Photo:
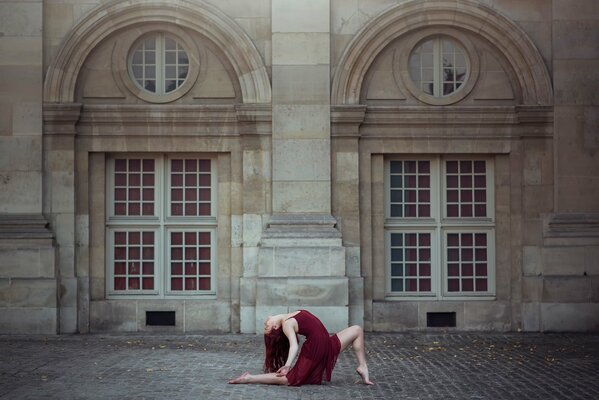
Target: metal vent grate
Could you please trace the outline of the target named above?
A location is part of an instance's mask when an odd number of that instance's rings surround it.
[[[427,327],[456,327],[456,312],[428,312],[427,315]]]
[[[175,326],[175,311],[146,311],[146,326]]]

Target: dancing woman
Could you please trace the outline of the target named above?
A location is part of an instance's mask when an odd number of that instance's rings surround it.
[[[327,381],[331,381],[331,375],[339,353],[345,349],[351,344],[353,348],[358,364],[356,370],[365,385],[373,385],[369,378],[364,347],[364,336],[362,328],[357,325],[352,326],[330,336],[321,321],[308,311],[301,310],[292,313],[269,316],[264,323],[265,358],[264,369],[266,373],[254,375],[247,372],[228,382],[234,384],[272,384],[296,386],[307,384],[321,384],[324,374]],[[306,337],[298,359],[293,368],[291,365],[297,354],[299,349],[297,333]]]

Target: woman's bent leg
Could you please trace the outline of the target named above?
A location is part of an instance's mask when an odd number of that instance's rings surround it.
[[[339,332],[337,334],[341,344],[341,352],[351,344],[358,362],[358,366],[356,371],[360,376],[365,384],[373,384],[369,379],[369,375],[366,360],[364,344],[364,336],[362,328],[358,325],[354,325]]]
[[[275,373],[260,374],[256,375],[252,375],[246,372],[237,378],[230,380],[229,383],[236,384],[265,384],[284,385],[288,385],[288,380],[286,376],[279,376]]]

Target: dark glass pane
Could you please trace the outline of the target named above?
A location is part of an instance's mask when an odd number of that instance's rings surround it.
[[[392,279],[391,282],[391,290],[394,291],[402,292],[403,290],[403,280],[401,279]]]
[[[472,241],[472,234],[468,233],[462,233],[461,236],[461,245],[464,246],[472,246],[473,242]]]
[[[391,260],[392,262],[403,261],[403,250],[401,249],[392,249],[391,252]]]
[[[390,210],[390,216],[393,217],[403,217],[403,207],[400,205],[391,205]]]
[[[396,277],[402,277],[403,275],[403,265],[401,264],[392,264],[391,267],[391,276]]]
[[[401,246],[403,245],[402,234],[398,233],[392,233],[391,236],[391,246],[396,247]]]
[[[420,279],[419,282],[420,288],[419,286],[419,291],[423,292],[427,292],[431,291],[431,279]]]
[[[461,271],[461,275],[464,276],[473,276],[473,264],[469,263],[464,263],[466,264],[462,264]]]
[[[459,246],[459,235],[455,233],[450,233],[452,234],[447,234],[447,242],[448,246]]]
[[[395,203],[404,201],[403,200],[403,197],[402,199],[403,192],[400,190],[391,190],[391,202],[395,202]]]

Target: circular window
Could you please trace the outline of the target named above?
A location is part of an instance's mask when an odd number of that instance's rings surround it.
[[[409,61],[409,69],[410,77],[413,81],[424,93],[437,97],[444,97],[452,94],[462,87],[467,78],[468,72],[468,65],[465,53],[453,40],[446,38],[435,38],[423,42],[412,51]]]
[[[171,93],[184,84],[189,74],[189,58],[181,43],[172,37],[163,33],[159,33],[152,36],[146,37],[137,42],[130,56],[129,63],[129,72],[132,78],[139,87],[148,92],[159,95]]]
[[[403,51],[396,53],[395,64],[395,69],[399,74],[401,81],[412,95],[422,102],[433,105],[447,105],[455,103],[461,100],[469,94],[473,88],[478,77],[479,69],[479,62],[476,50],[466,36],[459,32],[451,30],[451,36],[447,33],[434,28],[421,31],[412,36],[406,43]]]

